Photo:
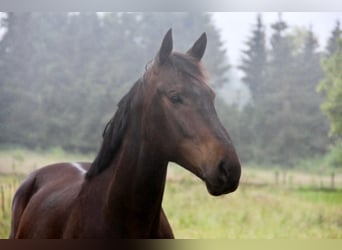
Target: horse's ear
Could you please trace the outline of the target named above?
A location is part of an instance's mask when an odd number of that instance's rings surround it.
[[[169,29],[165,36],[164,37],[160,48],[156,58],[157,62],[161,65],[165,63],[170,55],[173,47],[172,33],[172,29]]]
[[[199,38],[187,52],[187,54],[188,54],[193,57],[199,60],[201,60],[204,54],[206,48],[207,42],[207,36],[205,32],[199,37]]]

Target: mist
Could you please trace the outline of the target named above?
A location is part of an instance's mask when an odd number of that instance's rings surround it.
[[[99,148],[103,128],[116,110],[116,104],[145,70],[145,66],[153,59],[159,48],[162,37],[169,28],[173,28],[176,51],[186,51],[195,39],[205,31],[208,36],[208,47],[203,60],[210,76],[210,85],[217,93],[216,105],[220,117],[237,146],[243,161],[267,162],[294,166],[299,162],[310,157],[324,157],[332,142],[329,136],[329,120],[320,107],[324,101],[324,96],[315,90],[324,77],[321,61],[333,54],[334,30],[339,30],[338,13],[324,14],[314,13],[310,17],[322,15],[322,19],[311,18],[308,24],[299,21],[308,20],[309,13],[285,14],[271,13],[73,13],[24,13],[2,13],[1,29],[3,33],[0,45],[0,105],[0,145],[18,145],[31,148],[46,149],[57,146],[63,149],[80,152],[94,152]],[[329,20],[325,25],[325,36],[321,35],[321,20]]]

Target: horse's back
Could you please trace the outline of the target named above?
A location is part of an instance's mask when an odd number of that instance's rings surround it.
[[[12,209],[12,221],[10,238],[59,238],[62,236],[64,224],[66,223],[70,209],[81,188],[85,174],[90,165],[89,163],[61,163],[47,166],[37,170],[31,174],[21,185],[16,192],[13,200]]]

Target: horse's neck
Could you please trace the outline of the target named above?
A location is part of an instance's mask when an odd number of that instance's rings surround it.
[[[116,225],[126,225],[121,229],[123,234],[127,234],[129,230],[134,230],[134,232],[145,233],[147,234],[154,230],[159,222],[160,213],[165,184],[167,168],[167,162],[162,159],[157,153],[155,149],[151,147],[146,143],[139,144],[139,142],[134,140],[124,140],[122,148],[113,164],[112,168],[114,169],[113,174],[109,188],[106,213],[108,218]]]

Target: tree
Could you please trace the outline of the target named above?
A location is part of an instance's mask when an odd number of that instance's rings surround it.
[[[296,120],[296,135],[297,149],[301,157],[305,158],[317,155],[321,155],[326,152],[329,141],[327,134],[328,128],[328,123],[324,115],[320,109],[323,99],[321,95],[317,93],[316,88],[317,83],[323,78],[323,72],[320,63],[322,57],[322,53],[318,52],[318,41],[310,26],[309,30],[306,30],[302,48],[295,58],[295,76],[296,94],[292,100],[293,106],[293,114]]]
[[[251,37],[246,44],[248,48],[243,51],[242,65],[239,67],[245,74],[242,80],[249,88],[251,92],[254,102],[258,102],[261,95],[260,91],[265,80],[266,60],[265,34],[265,29],[262,21],[260,13],[257,17],[257,22],[253,31]]]
[[[327,124],[323,116],[320,111],[320,106],[322,99],[315,91],[315,86],[322,76],[322,71],[320,67],[321,54],[317,51],[318,45],[317,41],[312,30],[300,32],[298,38],[296,33],[292,34],[287,32],[287,25],[279,15],[278,21],[271,25],[273,32],[271,39],[271,47],[268,52],[269,58],[265,67],[265,72],[264,81],[260,86],[260,96],[254,104],[254,107],[249,107],[246,111],[249,115],[250,127],[246,134],[250,134],[247,139],[255,146],[251,148],[251,155],[258,161],[294,166],[299,160],[317,155],[321,155],[325,152],[328,141],[326,134]]]
[[[323,68],[325,73],[325,77],[319,84],[317,90],[325,94],[326,100],[322,105],[322,109],[327,115],[330,121],[330,136],[335,137],[335,143],[330,150],[328,157],[328,162],[333,165],[340,167],[342,166],[342,70],[342,39],[338,40],[336,49],[335,53],[331,55],[323,61]]]
[[[33,60],[36,50],[39,44],[34,43],[32,39],[35,35],[31,32],[32,27],[33,13],[19,13],[21,14],[8,13],[5,22],[5,27],[7,30],[1,42],[0,50],[1,62],[1,81],[0,85],[1,101],[1,106],[0,119],[2,126],[2,131],[0,141],[4,141],[12,143],[22,142],[26,145],[29,139],[35,139],[35,132],[37,129],[37,125],[34,121],[38,114],[39,104],[34,94],[35,88],[31,85],[36,83],[31,78],[33,69],[29,66],[33,64]],[[24,132],[22,128],[27,128],[31,132]]]
[[[331,33],[331,37],[328,40],[326,48],[327,54],[329,56],[330,56],[336,52],[337,48],[337,42],[340,37],[341,37],[342,31],[340,27],[340,21],[338,20],[337,19],[335,27],[332,31]]]
[[[144,72],[146,64],[151,61],[159,48],[162,36],[170,27],[174,27],[177,44],[175,50],[185,51],[203,31],[207,31],[209,38],[207,56],[204,60],[208,66],[216,86],[225,83],[228,66],[218,33],[211,23],[210,16],[190,13],[110,13],[99,16],[95,13],[8,13],[4,25],[6,32],[0,44],[0,143],[13,143],[27,146],[44,148],[56,146],[69,150],[94,151],[100,142],[103,128],[115,111],[116,105],[121,97]]]
[[[267,60],[265,40],[265,28],[262,22],[261,14],[258,14],[256,20],[256,24],[249,39],[246,43],[247,49],[243,50],[242,64],[239,67],[244,73],[242,80],[248,87],[251,93],[252,98],[252,102],[239,114],[238,118],[240,122],[238,137],[239,144],[242,157],[243,160],[256,160],[258,153],[258,146],[261,146],[260,143],[261,138],[259,134],[261,128],[258,126],[260,117],[258,111],[260,103],[263,97],[264,86],[266,78]]]
[[[220,39],[219,33],[213,24],[208,14],[188,13],[139,13],[139,29],[137,30],[136,37],[145,47],[145,53],[149,54],[145,56],[145,60],[151,60],[151,54],[154,55],[156,49],[159,45],[161,36],[165,33],[167,29],[166,27],[172,27],[175,34],[175,50],[184,52],[187,51],[195,39],[200,36],[205,31],[209,37],[206,52],[202,60],[210,73],[210,82],[214,88],[218,88],[229,81],[228,76],[230,67],[227,58],[226,52]]]
[[[262,91],[262,97],[256,108],[256,112],[257,120],[255,125],[257,136],[257,143],[255,155],[258,160],[265,161],[269,161],[273,163],[279,163],[294,164],[296,152],[294,148],[290,146],[295,139],[293,131],[294,125],[291,117],[291,113],[293,109],[292,104],[293,94],[297,92],[295,90],[293,73],[294,63],[291,41],[285,32],[288,27],[279,14],[279,20],[271,25],[273,32],[271,39],[271,49],[269,52],[270,57],[267,66],[266,79]]]
[[[330,135],[335,136],[342,137],[342,69],[342,40],[340,39],[335,53],[323,61],[323,67],[325,74],[325,78],[319,83],[318,88],[319,91],[325,93],[326,99],[322,106],[322,110],[328,115],[330,122]]]

